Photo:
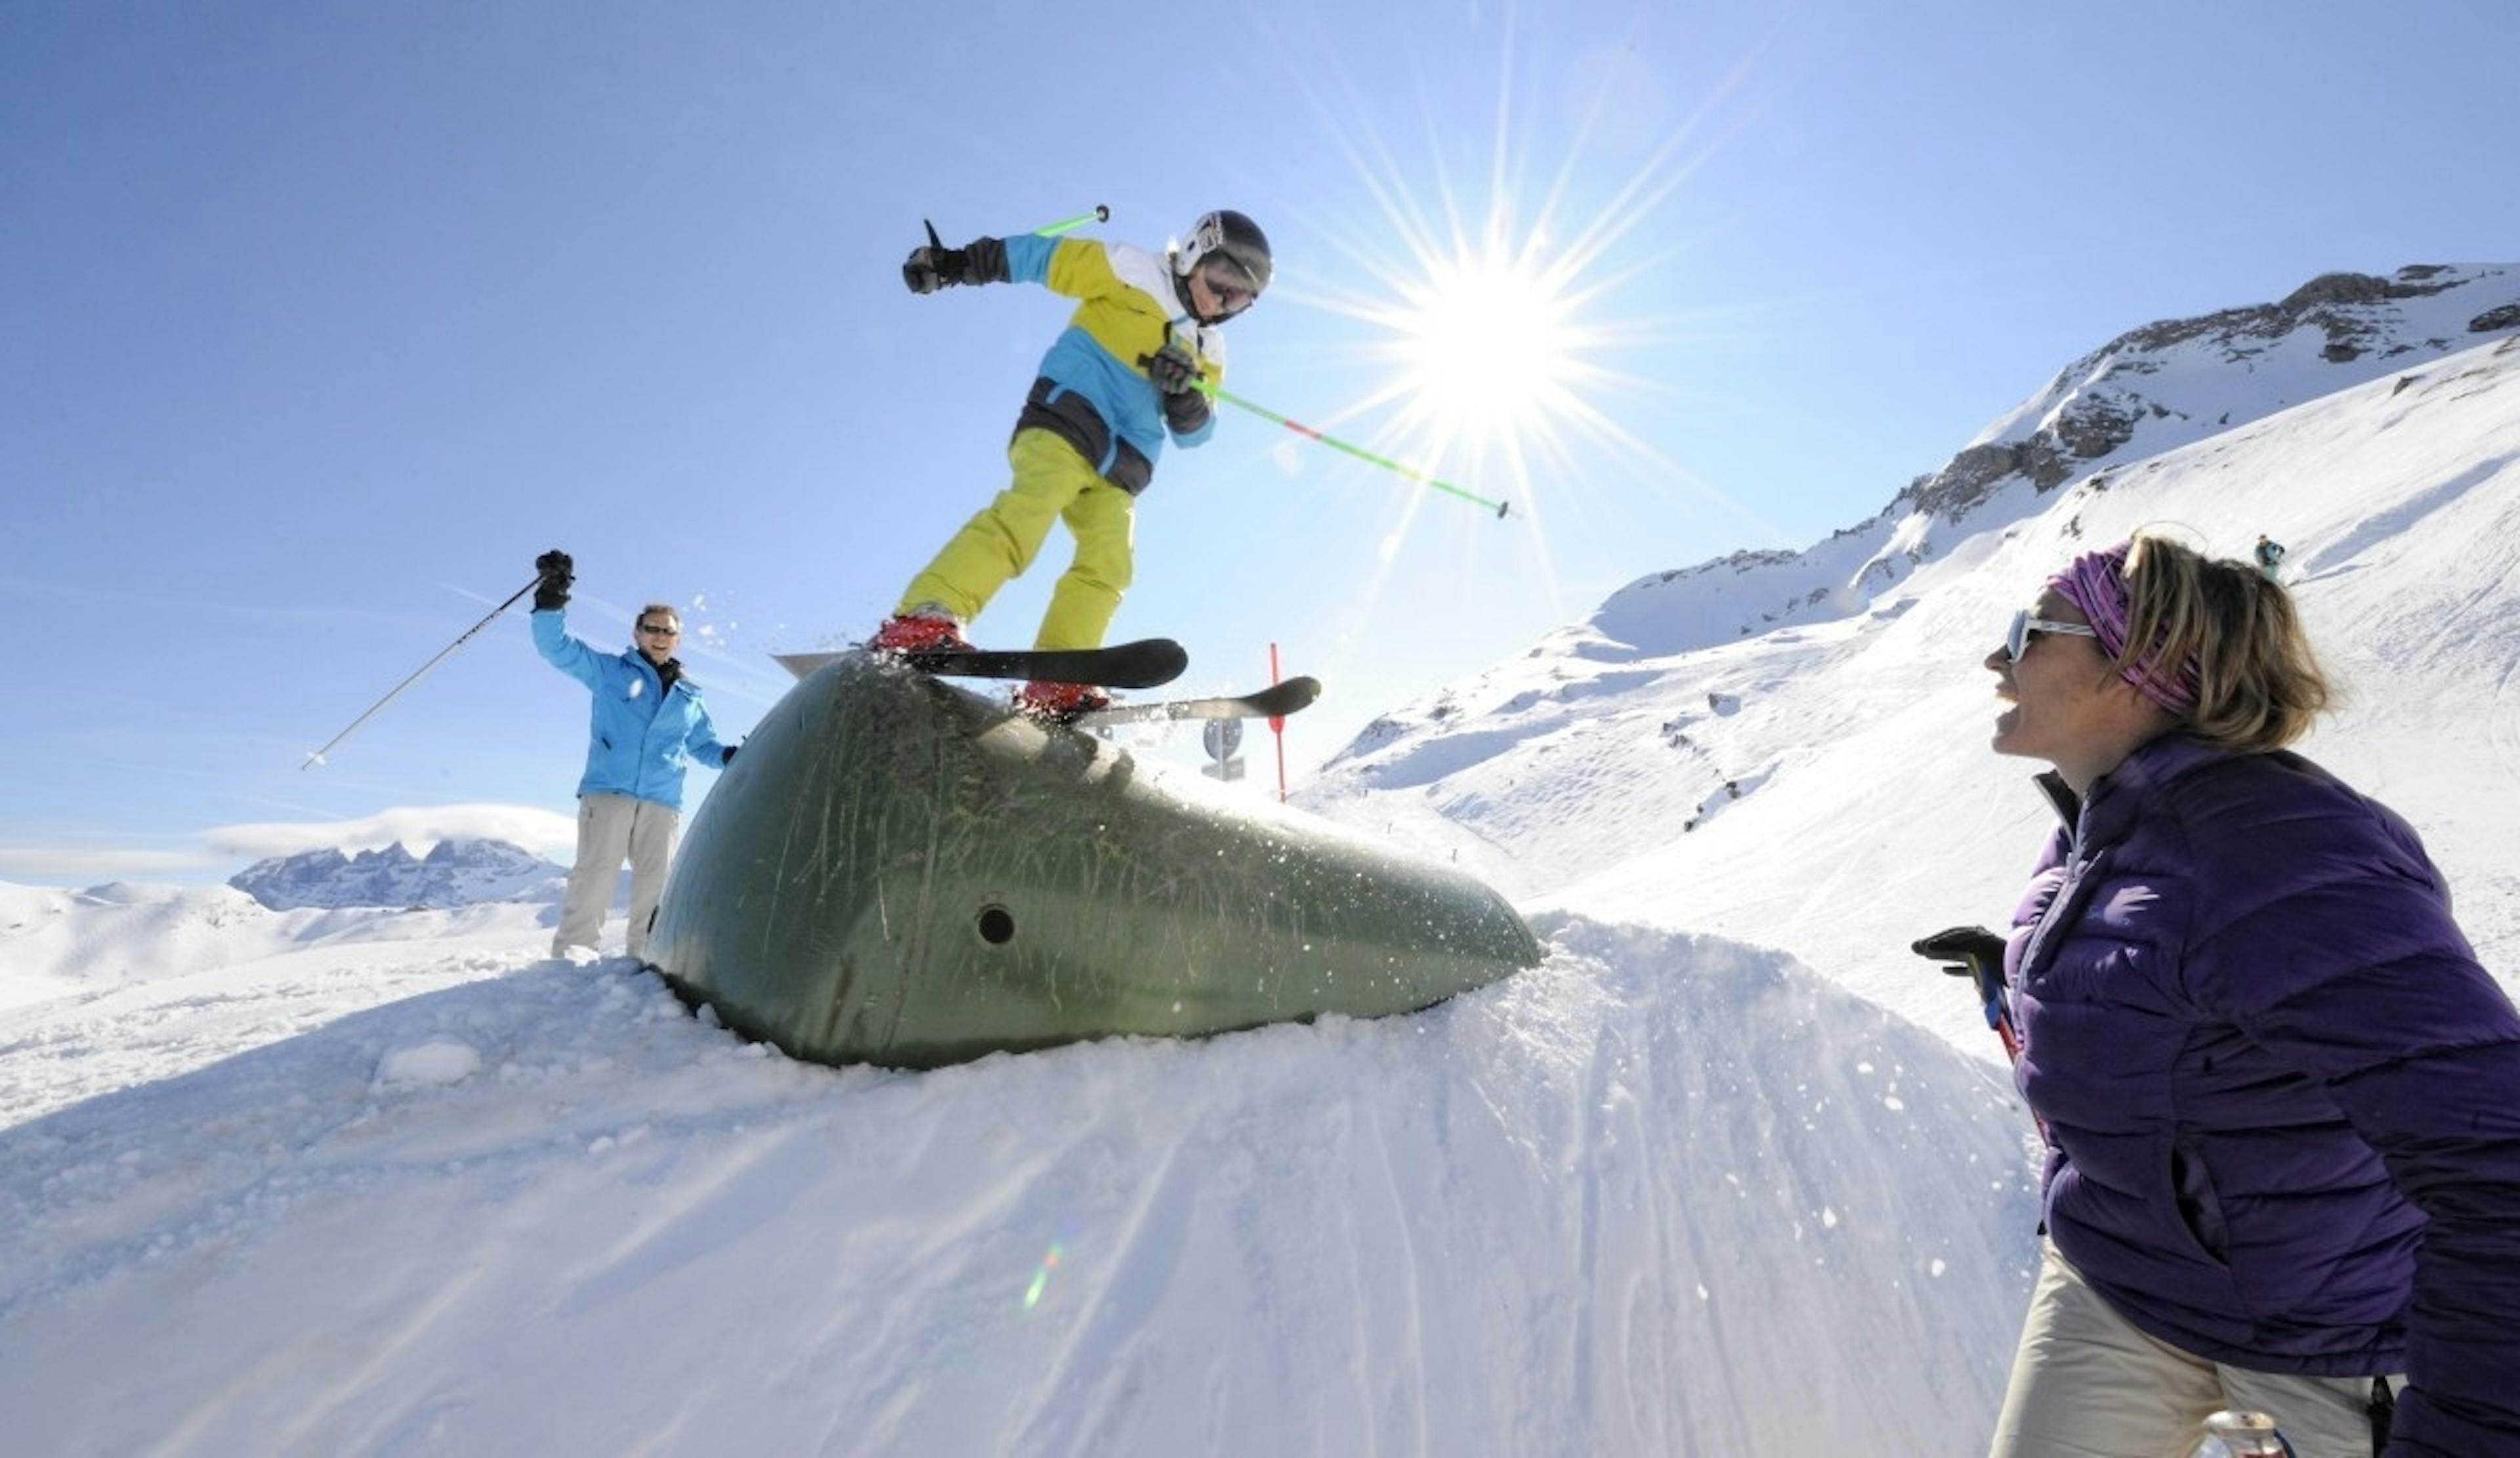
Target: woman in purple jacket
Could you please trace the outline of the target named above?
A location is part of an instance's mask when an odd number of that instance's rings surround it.
[[[2004,963],[2024,1045],[2015,1076],[2046,1129],[2045,1257],[1993,1445],[2000,1457],[2187,1454],[2209,1411],[2231,1406],[2272,1413],[2299,1455],[2520,1455],[2520,1015],[2458,932],[2442,878],[2404,820],[2282,747],[2305,733],[2329,695],[2285,589],[2253,568],[2140,533],[2133,543],[2085,555],[2056,575],[1987,661],[2004,704],[1993,748],[2053,765],[2039,781],[2062,819],[2014,916]]]

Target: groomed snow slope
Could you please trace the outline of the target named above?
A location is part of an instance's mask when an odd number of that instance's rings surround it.
[[[245,969],[165,976],[0,1017],[8,1061],[50,1061],[55,1077],[12,1086],[0,1147],[0,1221],[12,1234],[0,1302],[0,1398],[26,1452],[1587,1453],[1960,1450],[1984,1438],[2032,1259],[2022,1116],[1984,1067],[1776,957],[1714,940],[1554,919],[1547,966],[1416,1018],[1282,1026],[1201,1042],[1107,1042],[910,1075],[799,1066],[687,1016],[655,980],[625,965],[534,961],[532,916],[517,907],[507,924],[405,943],[401,962],[350,971],[326,942]]]

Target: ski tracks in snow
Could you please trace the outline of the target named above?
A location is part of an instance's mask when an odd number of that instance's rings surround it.
[[[1112,1040],[911,1075],[797,1065],[692,1019],[646,974],[538,962],[364,1011],[165,1080],[92,1099],[0,1135],[0,1181],[19,1249],[0,1306],[22,1359],[0,1373],[19,1432],[48,1450],[232,1451],[279,1434],[305,1450],[1463,1454],[1963,1448],[1984,1438],[2025,1285],[2032,1214],[2012,1112],[1978,1064],[1771,953],[1714,940],[1559,918],[1545,966],[1413,1017],[1279,1025],[1198,1042]],[[1938,1350],[1931,1376],[1881,1359],[1884,1344]],[[389,1065],[455,1081],[381,1079]],[[1806,1398],[1778,1403],[1778,1372]]]

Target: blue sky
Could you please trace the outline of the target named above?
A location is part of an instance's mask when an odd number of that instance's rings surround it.
[[[1138,578],[1114,634],[1181,637],[1201,691],[1257,682],[1271,642],[1330,694],[1289,729],[1299,774],[1383,708],[1522,650],[1633,578],[1745,547],[1799,547],[1868,516],[2074,356],[2141,322],[2277,297],[2318,272],[2520,255],[2507,101],[2468,62],[2520,44],[2520,13],[2498,2],[2367,9],[2283,4],[1636,6],[1328,5],[1256,6],[258,5],[17,4],[0,10],[0,604],[19,627],[20,772],[0,823],[0,878],[48,884],[224,876],[243,863],[222,826],[364,819],[392,808],[508,804],[566,814],[583,749],[584,692],[535,660],[517,613],[497,621],[310,772],[300,758],[527,579],[535,553],[562,545],[581,563],[574,629],[608,647],[648,597],[689,604],[690,661],[725,729],[743,733],[784,688],[765,655],[862,636],[945,535],[1001,485],[1012,410],[1066,309],[1039,289],[907,295],[897,265],[931,217],[949,241],[1023,230],[1107,203],[1103,237],[1156,248],[1214,205],[1249,211],[1277,244],[1279,286],[1230,332],[1235,392],[1518,504],[1505,523],[1230,410],[1207,449],[1171,455],[1140,509]],[[1415,427],[1393,321],[1458,233],[1565,263],[1567,388],[1609,433],[1535,414],[1520,433],[1435,442]],[[1061,534],[978,623],[983,640],[1027,643],[1066,545]]]

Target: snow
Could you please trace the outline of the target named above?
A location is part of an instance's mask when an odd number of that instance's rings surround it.
[[[426,1084],[442,1086],[459,1083],[478,1072],[482,1065],[481,1054],[469,1043],[446,1037],[433,1037],[420,1044],[395,1050],[384,1057],[379,1065],[377,1082],[382,1086]]]
[[[913,1074],[800,1065],[696,1017],[628,961],[550,961],[546,903],[269,910],[234,889],[0,888],[0,1395],[15,1451],[35,1452],[1950,1453],[1983,1446],[2036,1257],[2029,1128],[1970,997],[1905,949],[1927,931],[2002,918],[2045,828],[2023,765],[1991,757],[1988,651],[2002,619],[2066,553],[2166,520],[2234,553],[2266,529],[2288,543],[2302,607],[2354,700],[2309,750],[2410,817],[2447,869],[2483,960],[2508,985],[2520,961],[2520,891],[2506,830],[2520,815],[2520,345],[2492,342],[2087,472],[2046,493],[2006,485],[1955,520],[1916,514],[1792,555],[1650,578],[1525,655],[1386,716],[1310,796],[1318,809],[1487,877],[1519,898],[1550,949],[1544,966],[1415,1017],[1282,1025],[1196,1042],[1113,1040]],[[1919,553],[1893,580],[1854,584],[1893,533]],[[1820,609],[1744,634],[1741,615],[1789,598]],[[2185,385],[2194,420],[2218,387],[2203,373]]]
[[[911,1075],[801,1066],[691,1019],[656,980],[618,958],[583,967],[427,938],[378,998],[321,986],[320,945],[205,987],[169,978],[159,1001],[18,1016],[9,1054],[112,1064],[122,1077],[10,1086],[0,1155],[0,1216],[12,1230],[0,1391],[26,1451],[698,1451],[1030,1452],[1671,1451],[1687,1431],[1743,1452],[1818,1432],[1929,1451],[1990,1411],[2032,1250],[2026,1221],[1992,1231],[1986,1211],[2029,1201],[2020,1114],[1985,1066],[1768,952],[1563,917],[1547,966],[1416,1018],[1280,1026],[1201,1043],[1114,1041]],[[1935,1370],[1879,1360],[1882,1330],[1940,1331]],[[533,939],[523,916],[476,945]],[[1777,1402],[1780,1373],[1822,1395]]]

